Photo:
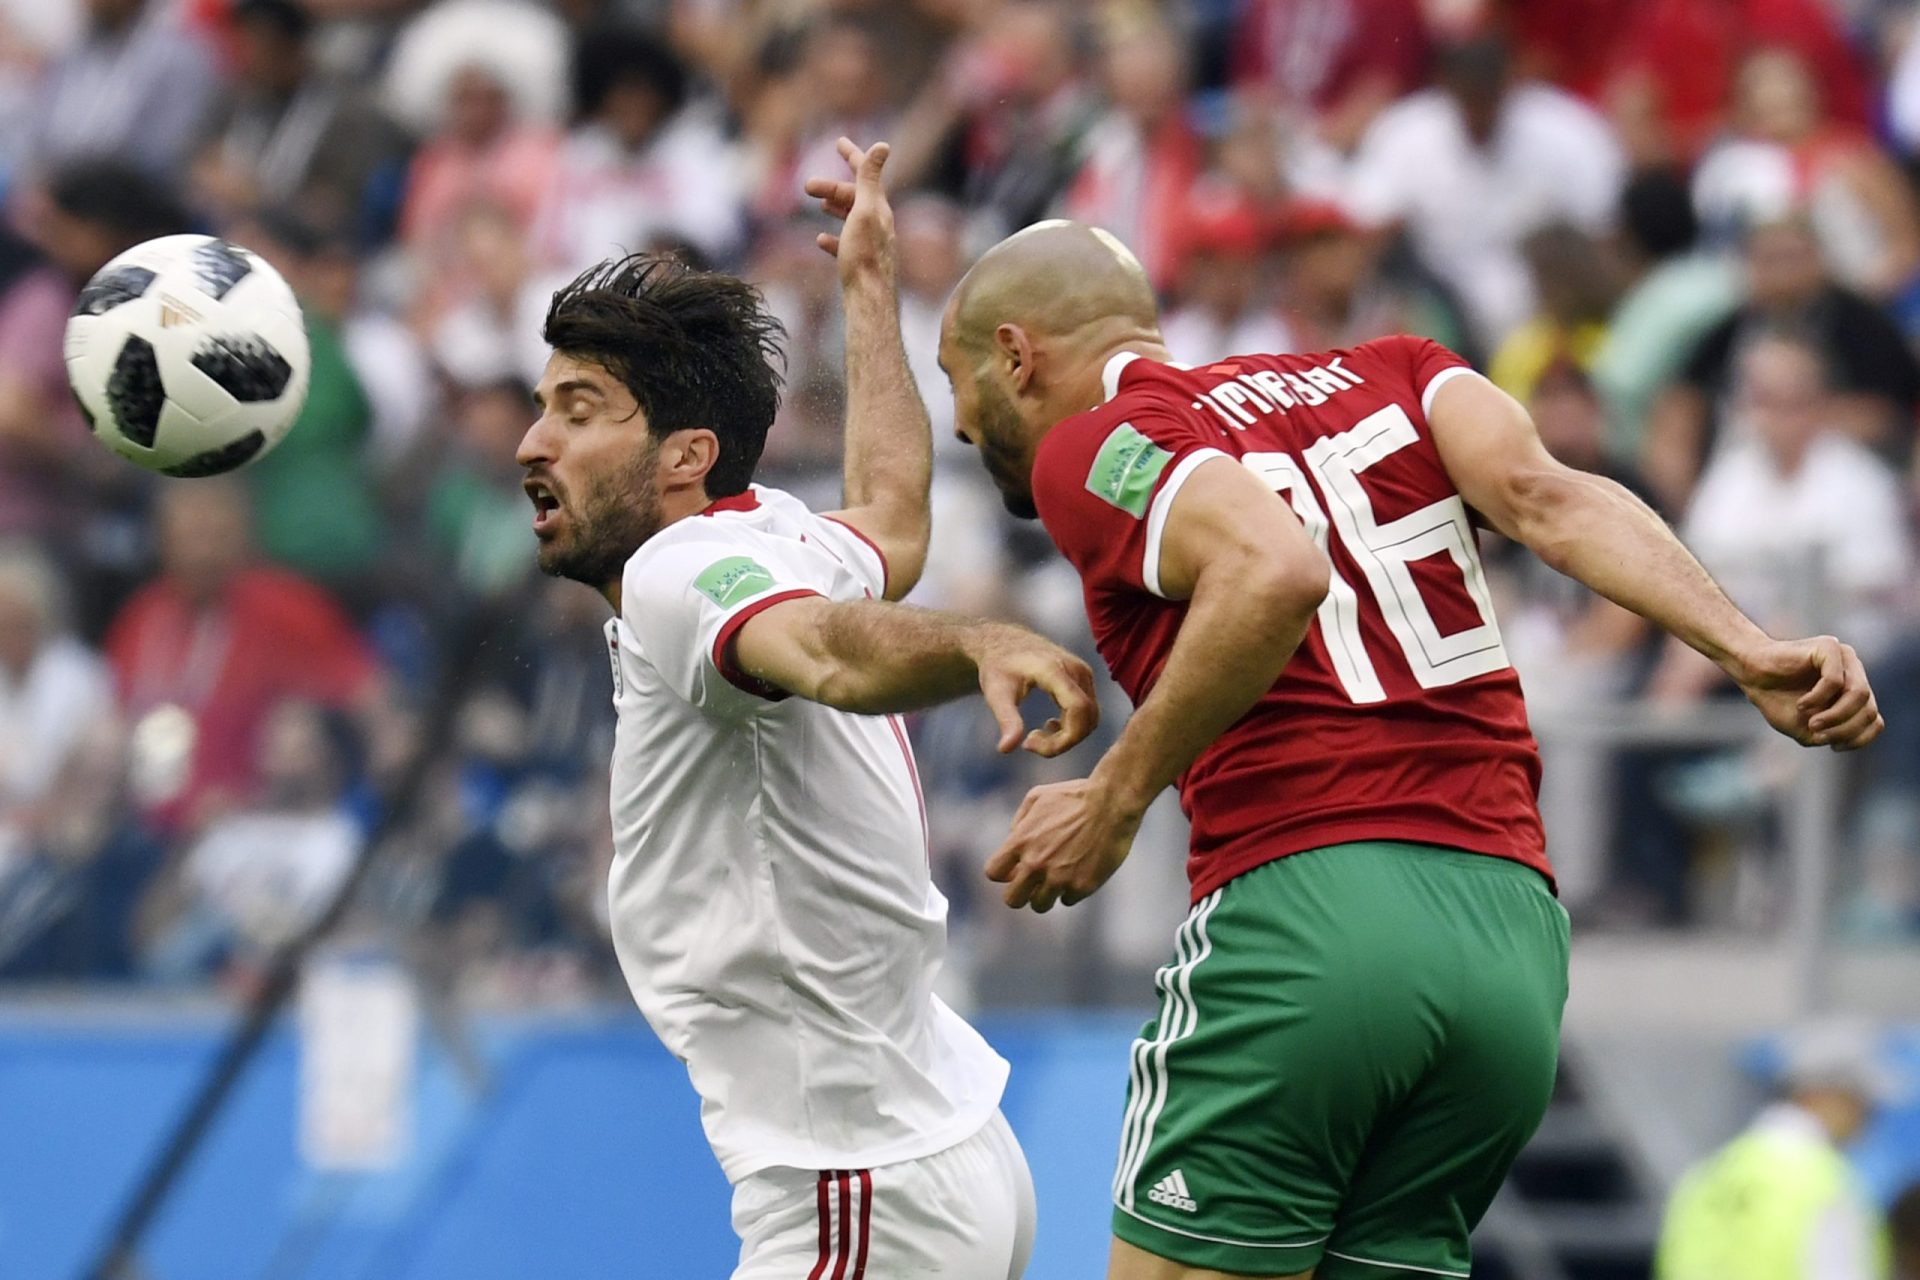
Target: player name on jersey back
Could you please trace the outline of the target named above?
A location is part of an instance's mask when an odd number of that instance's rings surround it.
[[[1138,704],[1151,691],[1185,619],[1185,603],[1164,598],[1159,579],[1160,546],[1175,496],[1198,468],[1224,458],[1249,469],[1286,501],[1332,565],[1329,591],[1307,636],[1269,693],[1198,758],[1180,782],[1193,833],[1189,872],[1195,900],[1262,861],[1331,844],[1376,838],[1424,842],[1514,859],[1550,875],[1536,803],[1540,768],[1518,681],[1500,639],[1468,509],[1446,473],[1426,422],[1434,390],[1470,370],[1456,355],[1425,339],[1393,338],[1320,355],[1240,355],[1188,370],[1124,353],[1107,366],[1107,402],[1059,424],[1042,440],[1034,471],[1034,501],[1052,538],[1080,573],[1091,630],[1116,680]]]
[[[1204,373],[1224,376],[1224,380],[1200,392],[1191,403],[1196,410],[1210,410],[1228,426],[1238,431],[1257,424],[1261,416],[1281,413],[1299,406],[1320,406],[1346,390],[1366,384],[1364,379],[1344,366],[1344,356],[1335,356],[1324,364],[1311,365],[1298,371],[1260,368],[1239,373],[1240,366],[1230,360],[1205,367]]]

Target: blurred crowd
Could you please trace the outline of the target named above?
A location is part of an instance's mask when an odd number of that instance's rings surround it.
[[[1084,646],[1077,585],[1034,529],[1011,522],[953,431],[935,353],[941,306],[975,253],[1047,215],[1100,223],[1135,249],[1164,298],[1168,346],[1189,363],[1247,350],[1321,349],[1411,330],[1455,347],[1528,406],[1557,455],[1625,482],[1668,517],[1742,605],[1779,632],[1839,631],[1867,656],[1892,728],[1867,763],[1848,772],[1841,926],[1871,936],[1920,931],[1920,627],[1912,520],[1920,500],[1920,21],[1890,0],[305,0],[0,0],[0,978],[246,985],[334,893],[387,806],[449,657],[481,625],[479,671],[355,917],[462,998],[509,1001],[586,997],[611,981],[603,933],[609,686],[597,597],[538,577],[513,455],[545,355],[538,324],[553,287],[605,255],[646,248],[748,276],[787,327],[786,398],[759,479],[832,505],[845,396],[836,281],[801,181],[838,168],[833,139],[891,140],[907,344],[936,429],[935,543],[920,602],[1018,618]],[[93,445],[64,385],[61,330],[82,283],[120,249],[180,229],[226,234],[277,264],[303,299],[313,351],[312,394],[286,443],[233,479],[157,482]],[[1791,789],[1770,754],[1679,745],[1562,756],[1548,735],[1549,818],[1606,832],[1599,858],[1568,895],[1577,915],[1626,928],[1724,921],[1727,860],[1768,860]],[[998,757],[978,706],[922,715],[915,725],[963,977],[1040,948],[1153,962],[1183,904],[1177,814],[1157,818],[1098,927],[993,911],[978,870],[1041,764]],[[1682,711],[1731,696],[1715,669],[1515,552],[1487,546],[1509,648],[1543,716],[1631,698]],[[1098,994],[1083,964],[1061,995]],[[1780,902],[1734,894],[1762,922]]]

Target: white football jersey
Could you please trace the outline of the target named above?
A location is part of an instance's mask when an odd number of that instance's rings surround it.
[[[625,565],[620,615],[608,624],[618,718],[610,788],[615,850],[609,891],[615,950],[639,1007],[668,1048],[684,1061],[702,1101],[703,1125],[728,1178],[736,1182],[765,1168],[866,1168],[929,1155],[971,1137],[995,1114],[1009,1069],[983,1038],[932,993],[945,945],[946,901],[931,882],[923,800],[906,731],[897,718],[850,714],[767,689],[728,663],[730,638],[762,608],[805,594],[850,602],[882,595],[886,568],[879,552],[849,527],[813,513],[791,495],[757,486],[657,533]]]

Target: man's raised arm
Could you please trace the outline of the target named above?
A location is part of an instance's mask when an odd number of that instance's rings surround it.
[[[863,535],[880,553],[886,565],[885,597],[900,600],[917,582],[924,567],[930,530],[929,501],[932,461],[931,424],[907,362],[899,323],[896,249],[892,213],[880,180],[889,147],[880,142],[863,152],[844,137],[837,144],[853,179],[812,178],[805,186],[828,213],[844,221],[839,234],[821,233],[819,243],[837,259],[846,323],[847,417],[844,446],[844,509],[831,515]]]
[[[1850,751],[1871,742],[1885,727],[1863,668],[1852,648],[1829,636],[1784,641],[1773,639],[1736,607],[1658,515],[1619,484],[1560,464],[1545,450],[1526,411],[1509,396],[1478,375],[1453,378],[1437,389],[1427,418],[1443,464],[1463,498],[1500,532],[1532,549],[1546,564],[1661,627],[1720,666],[1777,730],[1803,744]]]

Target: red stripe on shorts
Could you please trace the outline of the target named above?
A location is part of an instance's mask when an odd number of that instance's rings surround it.
[[[865,1169],[857,1171],[861,1190],[861,1199],[858,1242],[854,1268],[851,1280],[863,1280],[869,1252],[872,1181],[870,1171]]]
[[[831,1240],[830,1229],[830,1215],[828,1195],[828,1184],[831,1174],[822,1170],[817,1183],[817,1207],[819,1227],[819,1240],[818,1259],[815,1266],[809,1274],[808,1280],[820,1280],[830,1259]]]
[[[839,1196],[838,1246],[831,1280],[845,1280],[845,1275],[851,1228],[849,1218],[851,1193],[849,1174],[843,1170],[837,1177]]]

